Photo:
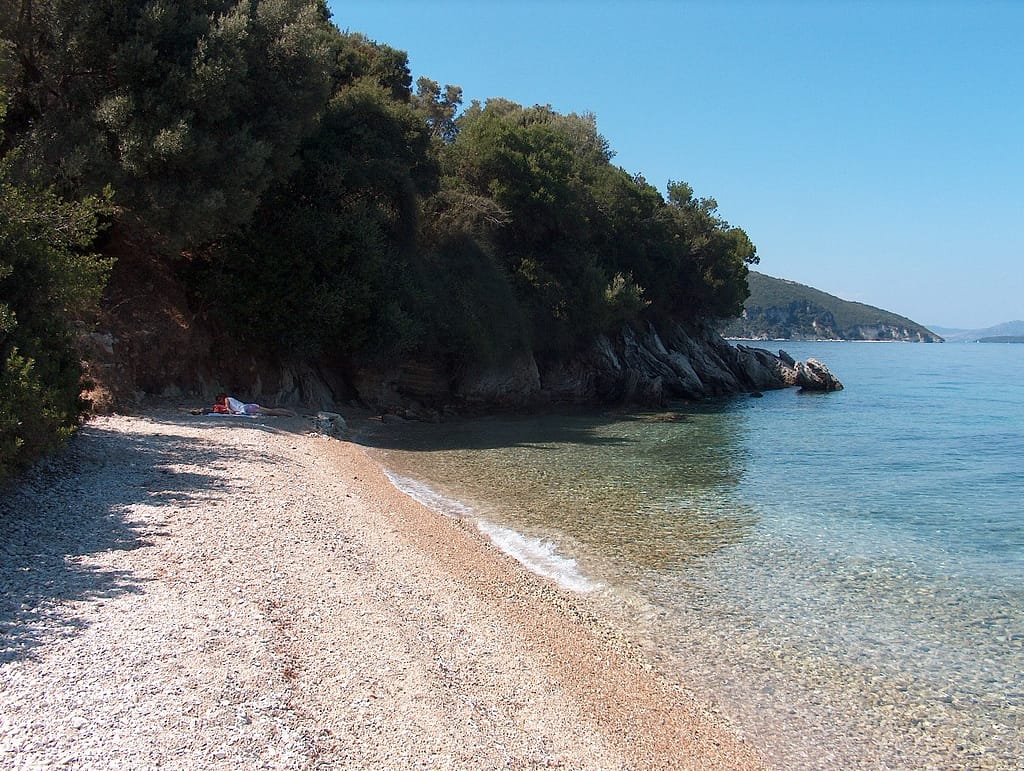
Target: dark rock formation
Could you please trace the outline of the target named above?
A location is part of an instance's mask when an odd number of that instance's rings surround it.
[[[538,360],[527,354],[511,357],[507,364],[469,370],[452,376],[441,363],[419,363],[381,371],[362,370],[353,382],[361,400],[380,409],[420,419],[436,419],[443,408],[514,408],[556,403],[574,404],[625,403],[659,406],[671,400],[700,400],[710,397],[799,386],[802,390],[833,391],[843,387],[825,365],[815,360],[796,362],[781,350],[778,355],[754,347],[731,345],[708,326],[690,327],[675,324],[663,334],[650,325],[641,329],[626,326],[615,336],[599,336],[589,349],[568,359]]]
[[[525,409],[551,404],[624,404],[662,405],[671,400],[697,400],[730,394],[749,393],[798,386],[805,390],[831,391],[842,387],[822,363],[811,361],[800,364],[781,351],[777,355],[762,349],[728,343],[709,325],[625,326],[617,334],[599,336],[586,350],[567,357],[539,358],[524,352],[510,354],[504,361],[486,366],[456,368],[442,360],[407,360],[401,363],[343,362],[334,365],[272,362],[251,351],[235,350],[184,310],[185,300],[167,295],[172,301],[146,316],[130,302],[120,305],[120,316],[109,315],[100,331],[82,337],[93,387],[90,395],[98,410],[129,406],[144,394],[208,402],[221,390],[267,405],[333,410],[342,403],[357,402],[387,414],[422,420],[437,420],[451,412],[494,409]]]

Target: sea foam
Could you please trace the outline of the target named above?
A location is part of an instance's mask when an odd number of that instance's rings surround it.
[[[601,585],[591,580],[578,570],[576,560],[558,554],[555,545],[548,541],[540,538],[527,536],[514,530],[480,520],[477,520],[477,527],[484,534],[500,549],[516,559],[526,567],[537,574],[550,578],[564,588],[580,593],[587,593],[600,589]]]
[[[601,588],[601,584],[591,580],[580,571],[575,559],[560,555],[552,542],[541,538],[528,536],[509,528],[494,524],[478,518],[472,508],[461,502],[441,494],[423,482],[385,470],[385,475],[398,490],[430,509],[454,518],[472,520],[480,531],[499,549],[518,561],[531,571],[552,580],[565,589],[579,593],[588,593]]]
[[[414,479],[397,474],[385,468],[385,474],[394,487],[403,493],[424,506],[447,516],[459,519],[470,518],[474,513],[472,509],[461,502],[443,495],[424,483]]]

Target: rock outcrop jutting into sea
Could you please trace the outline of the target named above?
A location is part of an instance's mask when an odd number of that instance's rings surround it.
[[[623,327],[616,333],[597,336],[588,348],[572,356],[546,358],[522,351],[490,366],[458,367],[446,360],[416,358],[385,364],[364,361],[333,369],[311,362],[275,362],[242,353],[230,359],[211,354],[209,336],[200,327],[182,328],[156,324],[110,328],[90,337],[90,372],[116,402],[128,403],[148,393],[179,398],[188,395],[208,401],[219,391],[236,391],[252,402],[335,411],[338,405],[359,402],[366,407],[411,418],[434,420],[445,414],[493,409],[528,409],[553,405],[638,404],[657,407],[673,400],[694,400],[797,386],[805,390],[834,391],[843,387],[823,363],[813,361],[797,362],[784,353],[728,343],[709,323],[672,323],[660,329],[651,324]]]
[[[415,417],[430,417],[438,404],[511,408],[554,404],[634,403],[651,406],[662,405],[671,400],[698,400],[710,397],[798,386],[806,391],[834,391],[844,388],[826,365],[813,359],[798,363],[781,350],[778,355],[762,349],[730,344],[708,326],[688,327],[676,323],[663,333],[650,324],[641,329],[625,326],[616,336],[600,335],[588,351],[565,360],[545,361],[525,353],[502,365],[465,371],[452,379],[441,364],[420,362],[385,370],[362,369],[354,383],[362,402]]]

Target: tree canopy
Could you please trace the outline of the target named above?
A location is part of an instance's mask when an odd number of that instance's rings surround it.
[[[100,0],[84,3],[73,0],[23,0],[3,3],[1,22],[18,67],[7,83],[10,103],[4,147],[19,146],[23,162],[45,170],[63,195],[81,195],[112,186],[126,222],[174,248],[201,243],[249,220],[269,184],[294,169],[297,144],[314,126],[329,90],[331,57],[337,32],[329,22],[325,3],[306,0]]]
[[[559,114],[545,106],[524,107],[501,98],[471,105],[458,120],[456,135],[442,151],[445,192],[457,203],[465,199],[477,211],[498,213],[486,239],[500,257],[538,328],[545,329],[545,340],[559,348],[572,344],[571,336],[589,336],[614,323],[636,320],[645,312],[666,317],[732,316],[742,309],[747,265],[756,261],[756,253],[746,234],[717,217],[713,199],[695,199],[685,183],[670,183],[667,202],[647,181],[611,164],[613,155],[593,115]]]

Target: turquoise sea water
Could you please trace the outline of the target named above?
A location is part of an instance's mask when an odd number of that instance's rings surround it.
[[[404,426],[369,437],[400,487],[448,514],[474,519],[495,542],[536,570],[628,617],[663,670],[715,704],[781,768],[1020,768],[1024,758],[1024,345],[795,343],[783,345],[795,358],[820,357],[847,386],[843,392],[805,396],[789,390],[652,412],[579,412]]]

